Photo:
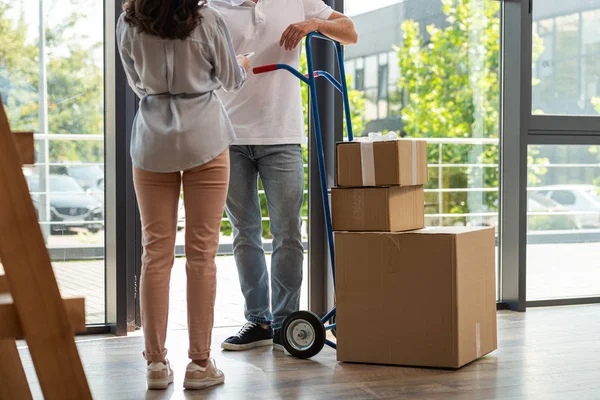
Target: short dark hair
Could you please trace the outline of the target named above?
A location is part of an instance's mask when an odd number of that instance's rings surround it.
[[[167,39],[186,39],[201,22],[200,10],[207,5],[207,0],[124,0],[123,5],[123,9],[125,12],[125,22],[131,26],[137,28],[141,33],[145,33]]]

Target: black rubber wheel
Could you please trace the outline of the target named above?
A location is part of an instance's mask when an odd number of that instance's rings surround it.
[[[298,311],[287,317],[282,327],[281,334],[282,343],[286,350],[293,356],[300,359],[308,359],[313,357],[319,353],[323,348],[325,344],[326,336],[325,328],[320,318],[314,313],[307,311]]]

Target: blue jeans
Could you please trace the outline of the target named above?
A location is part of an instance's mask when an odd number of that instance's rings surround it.
[[[301,145],[281,145],[265,146],[234,146],[230,147],[231,175],[226,211],[233,226],[234,241],[233,248],[242,291],[245,298],[245,316],[248,321],[265,325],[272,325],[274,329],[279,329],[288,315],[298,310],[300,297],[304,251],[302,244],[301,225],[301,212],[303,200],[304,180],[304,171]],[[270,283],[262,242],[262,219],[258,190],[258,180],[259,176],[264,187],[270,219],[273,248]],[[271,301],[269,294],[269,286],[272,292]]]

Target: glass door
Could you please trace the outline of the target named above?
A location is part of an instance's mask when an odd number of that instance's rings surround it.
[[[532,53],[531,121],[528,129],[527,151],[528,155],[527,178],[527,299],[530,305],[566,304],[592,301],[600,295],[600,200],[600,0],[582,0],[574,2],[565,2],[557,0],[533,0],[531,21]]]
[[[34,165],[24,167],[24,172],[53,263],[54,270],[63,297],[86,297],[86,320],[89,325],[102,325],[106,324],[104,241],[104,105],[104,2],[100,0],[75,1],[65,0],[11,1],[0,0],[0,93],[7,110],[12,130],[35,132],[36,161]]]

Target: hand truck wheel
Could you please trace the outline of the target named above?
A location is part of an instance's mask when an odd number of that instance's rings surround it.
[[[324,326],[321,320],[316,314],[306,311],[299,311],[293,313],[286,318],[282,327],[281,334],[282,343],[286,350],[293,356],[300,359],[306,359],[311,358],[318,354],[324,347],[326,338],[326,334]]]

